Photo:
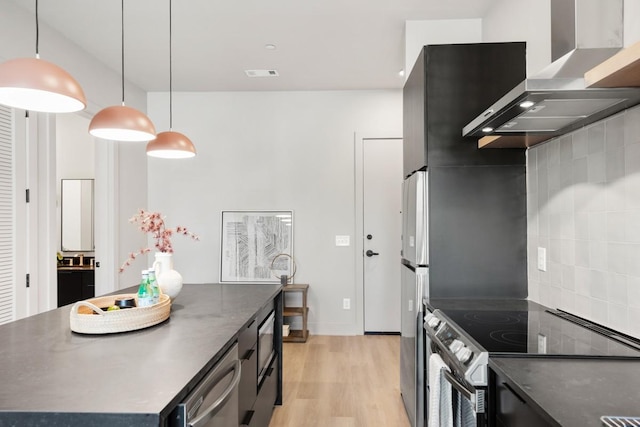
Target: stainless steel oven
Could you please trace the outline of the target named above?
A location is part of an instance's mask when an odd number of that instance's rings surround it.
[[[528,300],[488,300],[432,299],[425,301],[425,316],[424,329],[428,338],[430,351],[441,359],[441,363],[434,368],[429,366],[428,376],[432,385],[436,372],[445,385],[444,390],[450,392],[445,400],[453,409],[447,412],[458,422],[461,408],[465,414],[472,412],[476,419],[472,421],[460,421],[461,426],[485,425],[492,422],[486,414],[496,412],[497,400],[491,401],[497,386],[489,375],[488,357],[562,357],[634,359],[640,358],[640,341],[590,321],[560,310],[549,308]],[[433,400],[433,388],[428,399]]]
[[[488,422],[486,399],[488,392],[488,353],[470,338],[466,336],[438,310],[426,311],[424,327],[427,338],[427,381],[425,405],[427,426],[460,425],[464,427],[486,426]]]
[[[275,313],[273,310],[260,326],[258,330],[258,377],[257,382],[259,386],[264,378],[271,361],[275,355],[274,340],[275,318]]]

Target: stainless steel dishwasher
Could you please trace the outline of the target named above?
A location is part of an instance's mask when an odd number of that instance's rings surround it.
[[[238,427],[238,386],[241,374],[241,364],[239,360],[237,344],[234,344],[219,363],[215,365],[200,383],[172,413],[170,426],[179,427]]]

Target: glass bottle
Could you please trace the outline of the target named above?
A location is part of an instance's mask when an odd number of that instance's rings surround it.
[[[150,286],[152,290],[153,299],[153,303],[155,304],[159,303],[160,295],[160,289],[155,275],[155,271],[153,268],[148,270],[148,278]]]
[[[144,307],[153,305],[153,291],[149,283],[148,271],[143,269],[142,274],[142,279],[138,289],[137,298],[137,307]]]

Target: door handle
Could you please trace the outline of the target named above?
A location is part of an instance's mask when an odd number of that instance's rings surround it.
[[[374,252],[371,250],[367,250],[366,253],[365,253],[367,257],[370,257],[379,255],[379,253]]]
[[[255,351],[254,349],[249,349],[242,358],[242,360],[249,360],[252,356]]]
[[[241,425],[241,427],[246,427],[250,426],[251,421],[255,412],[256,411],[251,410],[249,412],[248,410]]]

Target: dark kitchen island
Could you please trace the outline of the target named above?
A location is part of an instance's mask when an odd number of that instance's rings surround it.
[[[164,426],[171,411],[197,384],[235,342],[239,333],[255,320],[257,315],[271,306],[276,310],[275,348],[279,363],[277,403],[281,402],[281,351],[282,299],[280,285],[216,284],[185,285],[173,303],[170,319],[158,325],[142,330],[110,335],[82,335],[71,332],[69,325],[70,305],[0,326],[0,426]],[[116,293],[127,293],[136,291],[131,287]]]

